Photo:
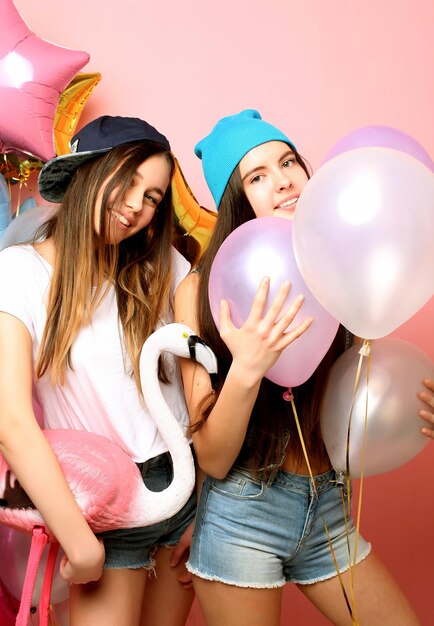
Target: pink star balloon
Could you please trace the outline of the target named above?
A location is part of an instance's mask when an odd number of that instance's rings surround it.
[[[53,124],[60,95],[77,73],[90,60],[87,53],[68,49],[51,43],[38,37],[27,26],[11,0],[0,0],[0,22],[1,26],[0,51],[0,152],[11,152],[26,153],[45,161],[55,156]]]

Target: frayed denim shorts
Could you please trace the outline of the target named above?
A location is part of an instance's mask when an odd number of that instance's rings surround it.
[[[105,561],[104,568],[127,568],[136,569],[140,568],[151,569],[154,565],[153,555],[158,547],[176,545],[189,524],[193,521],[196,510],[196,490],[194,490],[188,501],[181,510],[172,517],[164,521],[146,527],[109,531],[98,534],[104,541],[105,553]],[[173,477],[173,468],[170,453],[164,453],[143,463],[138,464],[144,483],[149,490],[158,492],[169,486]]]
[[[337,572],[325,528],[326,524],[340,573],[346,570],[354,563],[355,529],[348,507],[346,488],[343,475],[331,470],[315,477],[316,493],[308,476],[279,471],[269,483],[253,478],[246,469],[232,469],[224,480],[206,477],[202,490],[196,519],[194,535],[187,568],[192,573],[202,578],[242,587],[271,588],[283,586],[287,582],[310,584],[336,576]],[[365,558],[371,550],[371,545],[358,535],[356,563]]]

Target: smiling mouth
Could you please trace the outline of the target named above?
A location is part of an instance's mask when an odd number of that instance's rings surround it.
[[[114,210],[110,210],[110,214],[114,217],[123,225],[127,227],[130,227],[131,225],[129,221],[122,215],[116,211]]]
[[[293,207],[294,207],[298,200],[298,197],[288,200],[280,204],[275,208],[277,209],[287,209]]]

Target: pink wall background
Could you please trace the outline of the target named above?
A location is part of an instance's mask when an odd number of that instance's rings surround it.
[[[189,183],[201,204],[213,209],[212,199],[204,183],[199,160],[193,155],[193,146],[218,118],[248,107],[258,108],[264,117],[284,129],[315,169],[333,144],[347,132],[369,124],[387,124],[412,134],[434,158],[434,127],[432,113],[434,101],[434,4],[428,0],[267,0],[220,0],[214,3],[197,0],[170,1],[144,0],[93,2],[86,0],[15,0],[16,6],[31,29],[41,37],[59,45],[88,52],[92,58],[82,71],[101,72],[103,78],[85,105],[79,126],[104,113],[143,116],[167,133]],[[434,449],[431,444],[412,462],[390,473],[366,480],[361,528],[405,590],[424,624],[434,624],[432,601],[434,545],[434,503],[432,484],[434,469]],[[434,358],[434,298],[425,308],[395,334],[416,344]],[[322,626],[328,623],[304,599],[295,588],[286,587],[282,624]],[[187,624],[201,626],[203,622],[196,605]]]

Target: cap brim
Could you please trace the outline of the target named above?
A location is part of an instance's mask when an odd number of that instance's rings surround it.
[[[47,162],[41,170],[38,179],[38,186],[39,192],[44,199],[55,204],[61,202],[68,186],[77,168],[87,161],[107,152],[112,148],[107,148],[100,150],[67,154],[59,156]]]

